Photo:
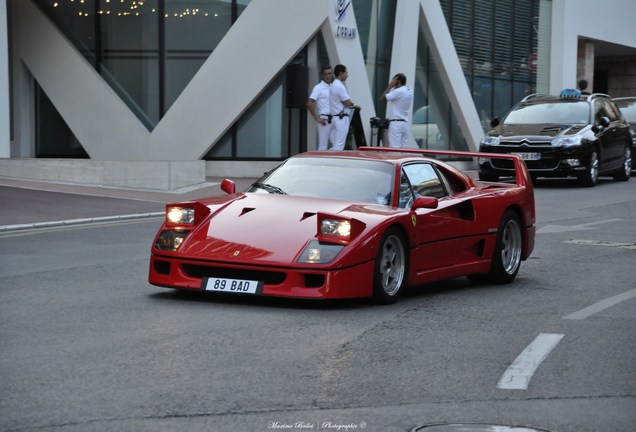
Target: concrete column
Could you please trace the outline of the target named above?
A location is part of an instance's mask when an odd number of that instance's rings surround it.
[[[587,91],[591,93],[593,92],[594,71],[595,53],[595,48],[594,43],[588,40],[579,38],[577,52],[577,81],[583,79],[588,81]]]
[[[6,0],[0,0],[0,158],[10,158],[10,142],[11,138],[10,129],[10,118],[9,67],[8,32],[8,21],[7,4]]]

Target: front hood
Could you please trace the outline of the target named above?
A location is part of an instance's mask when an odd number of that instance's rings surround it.
[[[505,140],[525,139],[529,141],[541,141],[550,140],[559,136],[576,134],[583,130],[588,125],[578,125],[540,124],[527,124],[519,125],[512,124],[510,125],[505,125],[495,132],[491,132],[490,135],[495,136],[499,136]]]
[[[335,200],[264,194],[241,194],[223,206],[210,206],[212,213],[210,218],[189,235],[179,249],[179,254],[187,258],[227,261],[253,261],[275,263],[291,263],[310,240],[315,238],[317,233],[317,212],[356,218],[364,222],[368,228],[382,218],[386,212],[396,212],[383,206],[361,205]]]

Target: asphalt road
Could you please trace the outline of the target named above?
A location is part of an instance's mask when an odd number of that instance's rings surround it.
[[[636,421],[636,228],[636,178],[625,184],[604,180],[594,189],[579,188],[566,181],[541,182],[536,189],[538,224],[536,250],[523,265],[516,281],[508,286],[474,285],[462,278],[410,290],[399,303],[381,308],[365,301],[307,302],[262,298],[203,296],[153,287],[146,282],[149,250],[160,219],[151,216],[121,220],[0,231],[0,431],[235,431],[304,430],[409,431],[436,424],[455,423],[510,425],[560,432],[633,432]],[[162,211],[162,196],[101,196],[0,186],[2,203],[9,196],[27,203],[20,214],[12,204],[0,210],[0,227],[26,222],[41,223],[49,215],[64,219],[68,213],[50,208],[33,218],[40,205],[76,208],[69,214],[84,218]]]

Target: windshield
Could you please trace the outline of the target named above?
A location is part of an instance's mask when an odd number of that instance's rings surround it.
[[[563,102],[543,103],[531,103],[519,105],[517,108],[510,112],[504,120],[504,124],[589,124],[590,120],[590,110],[588,102],[581,102],[561,101]]]
[[[273,171],[265,175],[250,187],[246,192],[259,193],[267,193],[338,199],[355,202],[389,205],[391,188],[393,181],[393,165],[387,162],[333,157],[302,157],[290,159]]]

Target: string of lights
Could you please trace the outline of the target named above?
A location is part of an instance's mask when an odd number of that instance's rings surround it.
[[[145,14],[154,14],[159,12],[157,8],[148,6],[144,0],[97,0],[97,8],[94,7],[95,2],[90,0],[56,0],[50,2],[53,8],[73,7],[80,10],[76,12],[78,16],[87,17],[93,16],[94,14],[126,17],[133,16],[141,16]],[[168,12],[164,12],[164,17],[168,18],[207,17],[219,17],[221,13],[210,11],[202,11],[197,7],[185,7],[178,10]]]

